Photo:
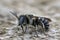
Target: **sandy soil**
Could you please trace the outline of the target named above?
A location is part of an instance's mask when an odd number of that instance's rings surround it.
[[[0,0],[0,40],[60,40],[60,0]],[[47,17],[51,19],[52,21],[50,24],[50,29],[48,33],[47,34],[51,36],[47,36],[43,34],[39,33],[38,34],[39,37],[34,37],[34,34],[36,33],[32,32],[32,34],[29,34],[29,30],[28,28],[28,32],[24,34],[23,34],[20,26],[16,26],[18,25],[18,21],[17,18],[13,15],[12,15],[10,11],[15,12],[17,13],[18,17],[22,14],[33,14],[33,15],[41,17],[42,16],[43,17]],[[32,30],[31,29],[31,31],[32,31]]]

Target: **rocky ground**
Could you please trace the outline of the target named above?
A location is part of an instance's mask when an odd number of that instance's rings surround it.
[[[60,0],[0,0],[0,40],[60,40],[60,23],[59,25],[60,21]],[[38,33],[38,36],[40,37],[32,37],[34,36],[34,32],[31,34],[29,34],[29,30],[28,29],[28,33],[23,34],[20,26],[16,26],[18,25],[18,21],[16,17],[10,13],[12,12],[10,11],[15,12],[16,12],[19,18],[19,15],[24,14],[32,14],[36,16],[37,16],[41,17],[39,16],[46,17],[47,17],[51,19],[52,21],[50,24],[50,29],[48,33],[46,33],[50,36],[43,35],[45,34]]]

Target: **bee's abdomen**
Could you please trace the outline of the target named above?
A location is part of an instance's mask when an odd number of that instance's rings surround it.
[[[48,31],[49,29],[49,24],[48,20],[42,17],[40,19],[42,22],[45,28],[45,31]]]

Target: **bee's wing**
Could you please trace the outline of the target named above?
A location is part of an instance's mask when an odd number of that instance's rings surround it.
[[[48,22],[49,22],[53,21],[49,18],[45,18],[47,17],[44,18],[48,20]]]

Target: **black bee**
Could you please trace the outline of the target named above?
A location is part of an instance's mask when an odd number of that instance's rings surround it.
[[[49,22],[51,22],[51,19],[44,17],[39,17],[32,15],[28,14],[30,15],[21,15],[18,17],[16,13],[10,12],[17,17],[18,21],[18,26],[22,26],[21,27],[23,31],[23,32],[26,32],[28,24],[33,26],[37,29],[38,25],[40,25],[42,30],[44,31],[48,31],[49,29]],[[25,31],[24,30],[23,28],[25,25],[26,27]],[[37,35],[37,30],[36,32]]]

